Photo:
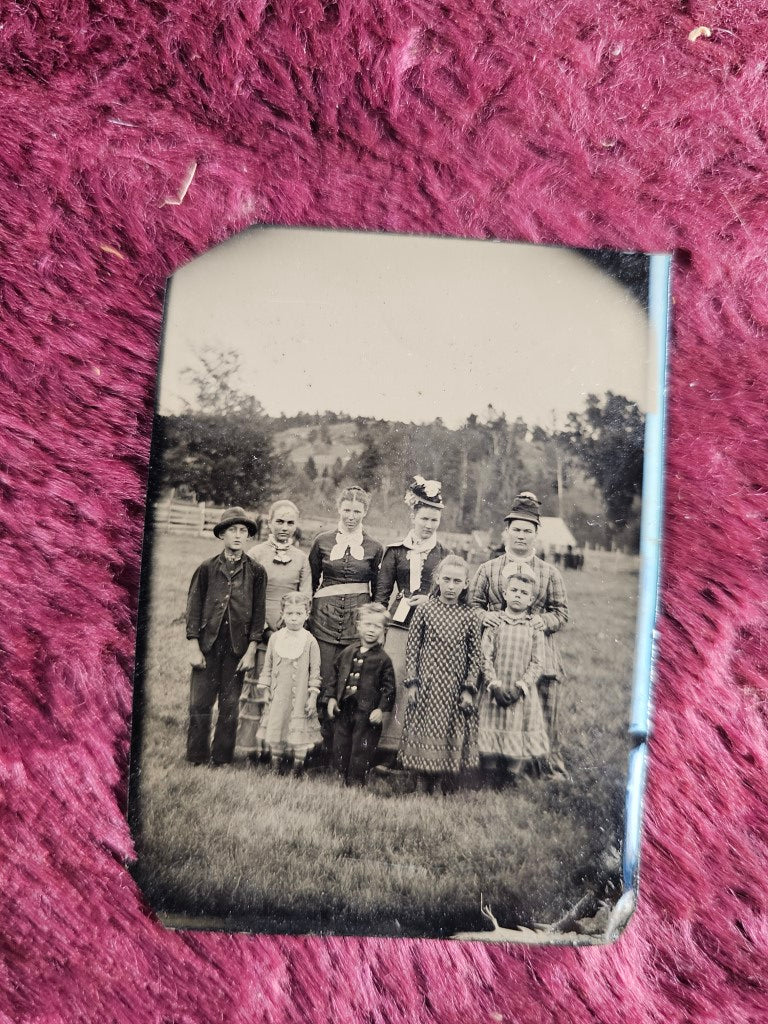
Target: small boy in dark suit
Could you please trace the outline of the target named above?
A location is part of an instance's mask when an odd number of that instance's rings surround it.
[[[192,578],[187,601],[186,628],[192,672],[190,692],[190,714],[187,743],[187,760],[198,765],[211,761],[215,766],[230,763],[233,758],[237,725],[239,700],[245,672],[254,668],[257,645],[265,627],[265,599],[267,576],[262,566],[244,555],[246,538],[256,536],[257,525],[240,506],[225,511],[213,532],[223,543],[223,551],[199,565]],[[212,745],[210,739],[212,712],[218,698],[218,717]]]
[[[334,724],[333,755],[335,768],[347,785],[364,785],[381,735],[383,714],[392,710],[395,694],[395,676],[392,661],[383,648],[389,616],[383,604],[374,603],[360,606],[357,616],[358,640],[344,649],[335,659],[333,683],[324,687],[322,698],[327,701],[327,715]]]

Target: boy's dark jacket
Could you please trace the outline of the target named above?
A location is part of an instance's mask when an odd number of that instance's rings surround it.
[[[393,709],[395,694],[395,676],[392,662],[382,645],[378,644],[369,649],[365,655],[356,696],[358,712],[366,714],[378,707],[383,712],[389,712]],[[334,680],[323,685],[321,699],[325,703],[332,698],[340,701],[350,673],[353,659],[359,652],[361,645],[359,639],[347,647],[337,656],[334,666]]]
[[[193,575],[188,594],[186,621],[187,639],[197,638],[204,655],[211,650],[218,634],[226,611],[228,610],[232,648],[235,655],[241,658],[251,641],[259,642],[265,627],[265,599],[267,575],[263,567],[244,554],[241,559],[241,569],[230,579],[222,567],[224,555],[220,553],[200,565]]]

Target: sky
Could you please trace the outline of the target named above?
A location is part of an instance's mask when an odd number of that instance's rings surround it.
[[[489,404],[512,420],[520,416],[531,425],[561,425],[568,412],[582,410],[587,394],[613,390],[649,408],[649,328],[646,313],[625,289],[586,260],[565,249],[508,243],[286,228],[257,228],[240,235],[178,270],[171,283],[163,342],[158,407],[161,413],[179,412],[195,395],[182,370],[195,364],[200,349],[237,350],[241,361],[240,389],[256,396],[268,414],[325,411],[418,423],[439,418],[456,427],[472,412],[482,415]]]

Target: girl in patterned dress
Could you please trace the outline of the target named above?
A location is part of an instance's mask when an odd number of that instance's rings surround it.
[[[281,602],[281,628],[270,636],[264,666],[259,682],[266,708],[257,734],[257,741],[264,752],[270,754],[272,766],[276,767],[284,756],[292,756],[294,772],[302,771],[308,753],[320,742],[321,736],[316,707],[320,686],[320,653],[317,641],[304,627],[309,616],[310,598],[299,592],[290,592],[283,595]]]
[[[543,629],[534,621],[531,611],[537,575],[525,562],[510,563],[503,571],[505,609],[498,625],[486,627],[482,641],[482,662],[484,685],[479,704],[479,747],[482,766],[497,787],[502,787],[507,778],[516,778],[530,762],[547,757],[550,749],[548,735],[537,686],[545,661]]]
[[[474,705],[480,667],[480,628],[478,615],[467,606],[468,564],[457,556],[449,555],[437,566],[433,595],[428,602],[416,608],[408,635],[404,684],[409,696],[398,757],[403,767],[416,773],[417,790],[431,793],[439,781],[444,791],[451,791],[459,771],[478,765],[477,734],[477,717]]]
[[[480,565],[470,589],[469,604],[480,611],[484,629],[497,627],[501,622],[504,605],[504,582],[502,574],[511,564],[524,562],[536,577],[531,610],[534,626],[541,627],[544,637],[544,663],[537,686],[541,705],[548,731],[549,753],[540,766],[544,774],[554,778],[567,779],[569,775],[559,748],[559,696],[565,676],[558,645],[558,633],[567,624],[569,615],[567,597],[563,579],[558,569],[534,554],[540,522],[540,502],[532,492],[526,491],[518,495],[505,519],[504,540],[505,553]]]
[[[387,632],[385,648],[393,663],[397,683],[395,705],[392,713],[386,716],[378,748],[379,754],[385,750],[388,756],[382,759],[391,765],[395,762],[402,732],[404,709],[407,703],[407,696],[403,686],[408,632],[415,609],[428,601],[435,571],[440,563],[451,551],[438,541],[438,532],[444,507],[440,482],[416,476],[405,495],[405,504],[410,508],[410,529],[402,541],[387,548],[379,568],[374,599],[388,607],[392,617]]]

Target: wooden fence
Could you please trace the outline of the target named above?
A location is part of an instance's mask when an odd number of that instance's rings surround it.
[[[213,528],[219,521],[223,508],[202,502],[192,503],[166,499],[155,504],[153,512],[153,524],[156,531],[204,536],[212,534]],[[472,536],[467,534],[441,532],[440,539],[444,544],[465,557],[471,557],[476,546]],[[336,520],[303,516],[300,523],[302,540],[308,542],[322,530],[333,529]],[[395,543],[401,539],[402,531],[371,526],[371,534],[384,544]],[[266,514],[252,510],[246,510],[261,526],[262,535],[266,536]]]
[[[153,507],[153,521],[155,530],[160,532],[204,536],[212,536],[213,527],[218,524],[223,508],[202,502],[194,503],[166,499]],[[440,539],[443,544],[469,561],[473,567],[489,557],[486,535],[477,531],[475,535],[445,532],[440,530]],[[612,552],[586,548],[586,567],[600,571],[636,568],[639,560],[637,556],[616,551]],[[334,528],[336,519],[303,516],[300,523],[302,547],[308,548],[318,532]],[[396,543],[402,538],[402,531],[373,524],[369,532],[384,545]],[[260,540],[267,536],[266,513],[250,509],[246,511],[260,524]]]
[[[153,523],[156,530],[168,533],[178,533],[202,535],[211,534],[214,526],[218,523],[222,512],[222,508],[201,502],[195,504],[172,500],[155,503],[153,518]],[[258,513],[255,517],[258,522]]]

